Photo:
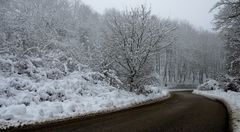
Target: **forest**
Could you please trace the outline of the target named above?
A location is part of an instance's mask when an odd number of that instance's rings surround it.
[[[161,18],[151,13],[151,8],[144,6],[120,11],[113,9],[108,9],[102,16],[80,1],[71,2],[64,0],[55,0],[51,1],[45,0],[1,0],[0,15],[1,15],[0,26],[0,52],[1,56],[0,60],[1,70],[4,76],[10,76],[16,74],[27,76],[35,81],[43,79],[58,79],[71,73],[86,68],[103,73],[109,72],[118,76],[128,90],[141,90],[142,86],[149,83],[158,84],[175,84],[182,83],[195,84],[202,83],[208,78],[216,79],[220,73],[223,73],[225,67],[223,59],[225,54],[223,42],[218,33],[208,31],[201,29],[197,29],[186,21],[176,21]]]
[[[240,130],[240,101],[240,0],[220,0],[208,11],[214,13],[213,30],[198,28],[186,20],[169,19],[161,17],[153,13],[153,9],[145,4],[135,7],[118,10],[114,8],[106,9],[102,14],[80,0],[0,0],[0,130],[20,128],[29,125],[38,125],[42,123],[48,125],[55,121],[65,121],[70,124],[56,125],[50,126],[63,131],[69,126],[75,128],[86,127],[95,131],[96,126],[110,130],[115,130],[110,128],[122,129],[151,130],[155,128],[159,130],[175,130],[202,131],[213,130],[213,124],[220,129],[226,131],[230,123],[236,131]],[[94,121],[87,126],[75,125],[82,122],[86,125],[84,118],[90,116]],[[110,115],[123,110],[122,117]],[[164,124],[173,124],[169,128]],[[184,124],[180,118],[184,116]],[[76,123],[78,117],[82,120]],[[107,113],[111,116],[101,115]],[[228,118],[232,119],[228,124]],[[115,125],[107,126],[115,122]],[[161,101],[166,103],[157,103]],[[106,125],[98,125],[102,123]]]

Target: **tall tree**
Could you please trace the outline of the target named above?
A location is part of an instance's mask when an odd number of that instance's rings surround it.
[[[151,61],[150,57],[155,53],[166,47],[172,43],[171,34],[175,27],[165,21],[161,21],[156,17],[151,15],[151,10],[143,6],[142,7],[133,9],[129,11],[126,11],[122,13],[116,12],[112,12],[106,15],[107,21],[107,29],[105,33],[105,46],[107,50],[107,55],[110,60],[113,61],[116,66],[115,70],[116,69],[121,76],[126,78],[126,80],[131,92],[134,88],[138,88],[138,81],[143,78],[147,74],[145,70],[149,69],[150,64],[147,62]]]

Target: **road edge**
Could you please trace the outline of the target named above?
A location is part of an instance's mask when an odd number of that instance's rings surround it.
[[[193,94],[205,97],[211,100],[218,101],[222,103],[226,108],[228,113],[229,123],[228,122],[229,130],[231,132],[238,132],[234,129],[233,122],[233,111],[229,103],[223,99],[221,98],[209,95],[202,94],[200,93],[196,93],[192,92],[192,94]]]

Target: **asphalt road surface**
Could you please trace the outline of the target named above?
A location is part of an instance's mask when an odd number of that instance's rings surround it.
[[[226,109],[224,105],[220,102],[211,100],[201,96],[191,94],[191,92],[173,92],[172,97],[167,100],[144,106],[142,106],[128,110],[121,111],[82,119],[74,119],[67,121],[63,121],[56,123],[47,124],[38,126],[34,126],[15,129],[13,129],[10,131],[39,132],[37,131],[44,132],[85,132],[226,132],[230,131],[228,123],[228,114]]]

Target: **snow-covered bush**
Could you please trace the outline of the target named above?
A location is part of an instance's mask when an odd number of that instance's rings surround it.
[[[212,79],[206,80],[208,81],[198,86],[198,90],[204,90],[202,91],[207,90],[205,91],[210,90],[218,90],[220,89],[225,91],[225,92],[229,91],[240,92],[240,78],[232,77],[226,75],[224,76],[220,76],[218,80],[218,81]]]
[[[146,85],[141,93],[145,95],[146,96],[148,96],[152,94],[155,95],[153,94],[158,94],[164,91],[165,91],[165,89],[161,87],[158,86]]]
[[[149,75],[151,76],[144,77],[143,79],[139,80],[140,81],[136,84],[140,87],[140,86],[153,85],[160,85],[161,83],[158,77],[153,75]]]
[[[77,61],[71,58],[68,58],[66,64],[67,62],[66,66],[67,68],[67,72],[72,72],[80,70],[79,69],[78,63],[76,62]]]
[[[31,84],[29,83],[30,81],[29,82],[21,78],[17,77],[13,78],[11,78],[13,79],[9,81],[9,87],[13,88],[17,90],[28,90],[27,87]]]
[[[31,58],[31,60],[30,60],[33,65],[37,68],[45,66],[44,65],[44,63],[42,59],[40,58]]]
[[[230,90],[231,91],[240,92],[240,78],[238,77],[234,77],[227,75],[220,75],[218,78],[220,83],[221,81],[223,85],[223,89],[226,91]]]
[[[240,92],[240,78],[234,78],[230,79],[230,81],[226,82],[225,83],[224,89],[225,91],[232,90],[230,91]]]
[[[103,71],[103,75],[105,76],[104,80],[110,84],[110,85],[118,88],[123,87],[121,88],[125,87],[122,85],[124,85],[122,81],[118,78],[115,71],[113,70],[109,70],[111,69]]]
[[[12,72],[12,61],[11,60],[7,60],[3,59],[0,58],[0,71],[4,72],[8,72],[8,73]]]
[[[205,91],[210,90],[215,90],[220,89],[221,86],[218,81],[212,79],[208,79],[210,80],[206,80],[208,81],[204,83],[200,85],[199,85],[197,89],[200,90],[207,90]]]
[[[47,71],[46,75],[47,73],[47,78],[50,79],[54,80],[62,78],[64,75],[64,73],[59,69],[52,69],[49,71]]]

